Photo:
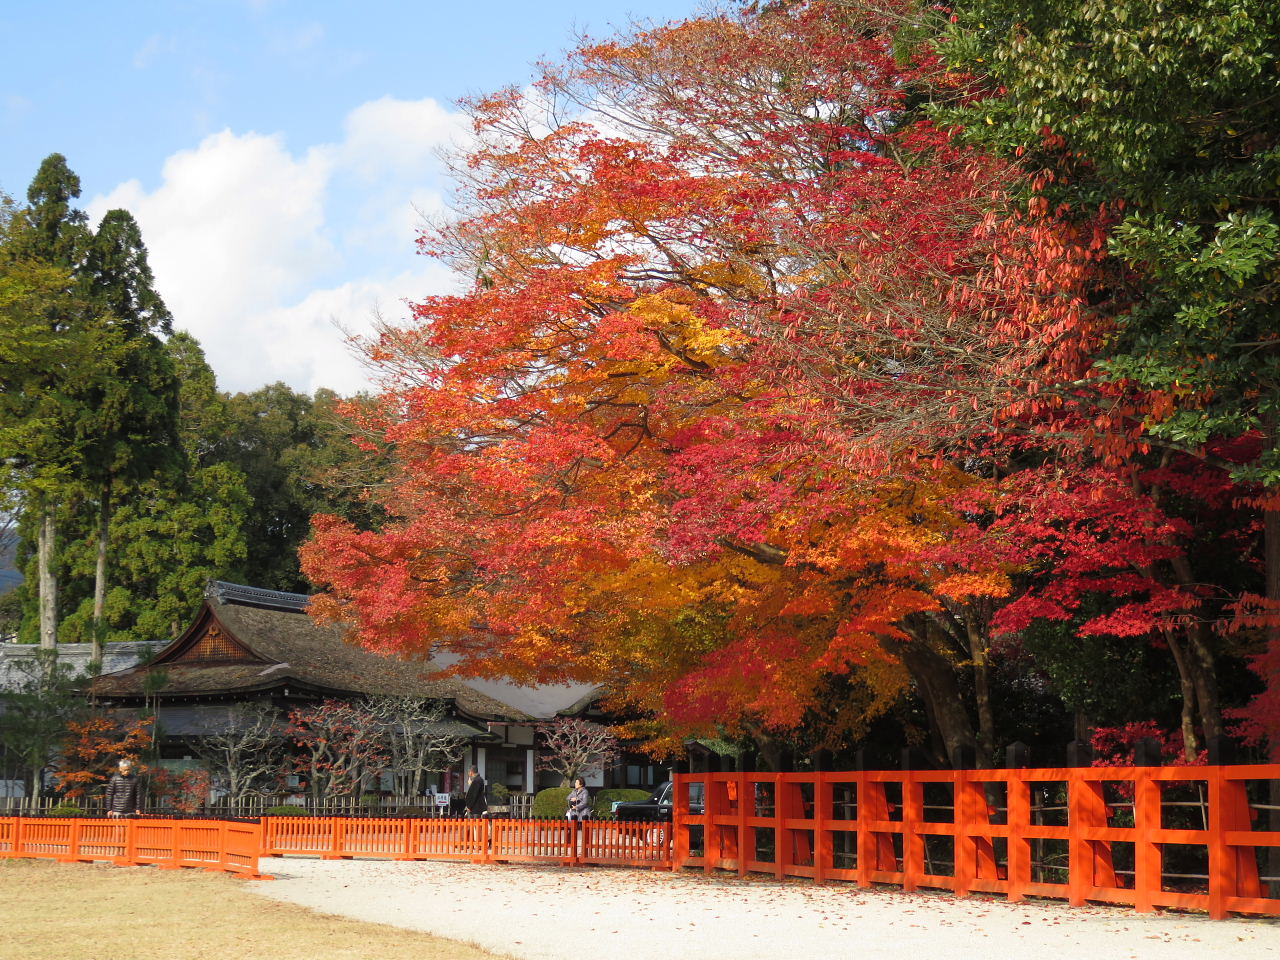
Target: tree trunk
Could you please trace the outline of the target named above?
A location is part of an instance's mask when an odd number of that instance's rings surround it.
[[[1091,739],[1093,723],[1083,710],[1077,707],[1074,711],[1073,718],[1073,737],[1078,743],[1087,745],[1091,743]]]
[[[1165,632],[1166,639],[1178,673],[1181,699],[1181,720],[1180,727],[1183,738],[1183,758],[1189,761],[1194,760],[1199,750],[1199,743],[1196,735],[1194,721],[1195,717],[1196,687],[1192,676],[1191,655],[1183,646],[1183,639],[1176,630],[1170,629]]]
[[[1268,646],[1273,654],[1280,656],[1280,504],[1264,510],[1264,544],[1265,586],[1269,617],[1266,633]],[[1270,757],[1273,762],[1280,762],[1280,735],[1270,745]],[[1275,682],[1280,682],[1280,678],[1271,678]]]
[[[901,660],[911,676],[941,739],[947,755],[944,759],[953,763],[964,747],[976,751],[977,739],[960,691],[953,664],[924,640],[913,635],[907,640],[885,637],[881,639],[881,645],[888,652]]]
[[[1186,666],[1193,684],[1202,732],[1206,742],[1225,734],[1216,671],[1216,657],[1213,647],[1213,641],[1209,625],[1198,619],[1186,628]],[[1185,557],[1178,557],[1170,562],[1179,585],[1190,590],[1194,585],[1194,577],[1189,560]]]
[[[1268,649],[1275,656],[1280,656],[1280,505],[1273,502],[1264,505],[1264,539],[1265,595],[1268,605],[1269,618],[1266,633]],[[1280,830],[1280,780],[1271,780],[1269,801],[1272,808],[1269,812],[1268,825],[1272,831]],[[1280,847],[1272,847],[1268,856],[1268,873],[1273,877],[1280,877]],[[1271,738],[1269,745],[1270,760],[1274,763],[1280,763],[1280,734]],[[1273,880],[1269,885],[1269,894],[1274,897],[1280,895],[1280,882]],[[1275,437],[1275,427],[1273,423],[1269,432],[1271,437]],[[1268,677],[1267,682],[1280,682],[1280,678]]]
[[[974,616],[970,615],[965,618],[967,637],[973,669],[978,726],[977,754],[979,765],[985,767],[993,766],[996,747],[994,715],[990,691],[990,668],[987,645],[982,632],[974,621]]]
[[[42,649],[52,650],[56,648],[57,640],[57,582],[53,568],[56,522],[52,507],[45,507],[39,527],[37,550],[40,644]]]
[[[95,674],[100,673],[104,654],[106,571],[109,522],[111,510],[111,487],[109,483],[104,485],[100,507],[98,538],[95,572],[91,663],[91,671]]]
[[[1206,743],[1225,734],[1226,728],[1223,720],[1216,669],[1216,659],[1212,647],[1212,640],[1209,626],[1202,622],[1196,622],[1188,628],[1188,650],[1192,667],[1192,676],[1195,687],[1202,732]]]

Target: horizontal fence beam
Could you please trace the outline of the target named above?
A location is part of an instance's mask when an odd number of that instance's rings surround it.
[[[1033,896],[1063,899],[1074,905],[1095,902],[1131,905],[1140,912],[1165,907],[1204,910],[1217,919],[1233,914],[1280,915],[1280,813],[1273,798],[1280,795],[1280,765],[1245,766],[1103,767],[940,771],[861,771],[806,773],[710,773],[677,775],[675,789],[673,866],[854,882],[863,886],[877,884],[1003,895],[1013,902]]]

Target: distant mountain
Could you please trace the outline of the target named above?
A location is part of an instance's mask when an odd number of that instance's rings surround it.
[[[0,540],[0,595],[5,593],[22,582],[22,576],[16,568],[16,537],[9,536]]]

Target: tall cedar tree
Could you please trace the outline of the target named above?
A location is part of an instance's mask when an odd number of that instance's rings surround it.
[[[18,391],[5,391],[3,428],[5,440],[4,459],[21,470],[27,510],[36,538],[36,602],[40,645],[51,650],[57,643],[58,608],[57,585],[53,568],[58,507],[84,464],[80,426],[85,412],[76,395],[78,385],[97,380],[95,345],[87,342],[88,309],[77,280],[89,237],[85,214],[71,205],[80,194],[80,182],[60,154],[52,154],[43,161],[28,190],[27,203],[9,222],[2,253],[7,271],[42,269],[56,273],[55,287],[47,287],[41,301],[27,305],[38,313],[30,319],[50,353],[28,370]]]

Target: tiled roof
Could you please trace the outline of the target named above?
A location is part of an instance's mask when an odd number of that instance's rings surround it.
[[[529,719],[526,713],[453,678],[440,678],[428,663],[379,655],[346,641],[340,626],[316,624],[298,604],[290,606],[287,599],[301,596],[246,588],[214,590],[212,584],[205,603],[193,626],[156,656],[153,663],[95,677],[90,686],[91,694],[106,699],[135,699],[144,696],[144,680],[150,672],[160,673],[165,681],[158,691],[159,698],[251,693],[291,685],[324,693],[352,695],[390,694],[452,700],[456,708],[474,717],[514,721]]]

